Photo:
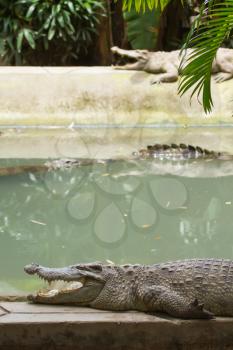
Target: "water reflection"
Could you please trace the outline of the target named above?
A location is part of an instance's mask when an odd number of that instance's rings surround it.
[[[150,184],[151,191],[155,199],[161,207],[168,210],[172,210],[181,208],[185,206],[188,196],[188,192],[185,186],[182,182],[182,179],[169,178],[163,177],[158,176],[157,178],[152,180]]]
[[[233,258],[233,236],[231,230],[232,223],[233,183],[233,176],[204,178],[205,177],[181,177],[173,175],[157,175],[150,171],[145,174],[145,162],[125,162],[119,161],[41,173],[28,173],[11,176],[0,177],[0,294],[9,290],[30,290],[35,288],[36,280],[28,280],[23,271],[23,266],[32,261],[51,266],[61,266],[78,262],[99,261],[113,261],[117,263],[131,262],[148,263],[192,257],[220,257]],[[147,166],[155,166],[146,162]]]

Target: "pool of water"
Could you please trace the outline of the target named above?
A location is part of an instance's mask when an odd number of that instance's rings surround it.
[[[141,263],[150,264],[162,261],[196,257],[221,257],[233,259],[233,241],[232,226],[233,204],[233,172],[227,171],[232,162],[213,162],[208,165],[209,175],[203,177],[203,167],[207,164],[201,161],[187,164],[156,163],[152,160],[124,161],[119,160],[90,163],[82,166],[51,171],[25,172],[13,175],[0,176],[0,295],[19,295],[38,287],[39,281],[26,275],[23,270],[24,265],[35,262],[48,266],[63,266],[80,262],[98,261],[120,263]],[[0,160],[0,167],[12,167],[28,164],[42,164],[43,160],[12,160]],[[169,173],[168,168],[175,169]]]

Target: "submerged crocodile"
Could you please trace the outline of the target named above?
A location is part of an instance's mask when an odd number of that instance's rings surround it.
[[[51,160],[41,164],[23,165],[25,164],[7,167],[0,167],[0,176],[18,175],[24,173],[37,173],[42,175],[47,172],[52,171],[71,171],[75,168],[86,166],[92,166],[96,164],[102,164],[106,166],[114,162],[125,161],[132,162],[136,164],[142,160],[148,159],[150,161],[144,163],[139,172],[130,173],[135,175],[152,174],[157,174],[161,175],[166,174],[170,174],[189,177],[216,177],[233,175],[233,155],[230,153],[210,150],[196,146],[184,144],[183,143],[177,144],[171,143],[173,144],[160,144],[148,145],[146,149],[141,149],[133,153],[131,157],[108,159],[94,159],[74,158]],[[127,175],[123,171],[119,176]],[[117,177],[116,173],[114,176]]]
[[[179,68],[181,61],[180,50],[177,50],[169,52],[160,51],[156,52],[151,52],[147,50],[127,50],[121,49],[117,47],[112,47],[111,50],[114,54],[127,59],[135,61],[124,65],[118,65],[114,66],[115,69],[128,70],[144,71],[148,73],[157,74],[159,75],[157,77],[153,78],[152,83],[169,82],[174,82],[178,80],[179,72]],[[223,48],[219,48],[218,50],[212,66],[212,74],[215,74],[214,79],[215,77],[216,82],[222,82],[229,79],[233,78],[233,49]],[[192,49],[188,49],[187,52],[188,54],[192,52]]]
[[[60,290],[54,287],[49,290],[41,290],[37,294],[28,296],[29,300],[36,303],[55,304],[73,304],[79,306],[87,306],[99,309],[120,311],[129,310],[135,310],[152,313],[163,312],[175,317],[184,318],[199,318],[208,319],[217,316],[233,316],[233,261],[221,259],[192,259],[187,260],[150,265],[107,265],[100,263],[79,264],[61,268],[49,268],[34,264],[25,266],[26,273],[39,276],[49,282],[60,280],[67,282]]]
[[[127,160],[133,160],[151,158],[161,161],[165,160],[170,161],[182,161],[203,159],[208,161],[213,160],[233,160],[233,155],[226,152],[221,152],[205,149],[198,146],[189,145],[181,143],[179,144],[171,143],[170,145],[166,144],[160,144],[148,145],[146,149],[142,149],[132,154],[132,158],[124,158]],[[118,161],[124,159],[101,159],[97,160],[68,158],[69,159],[60,159],[48,161],[42,164],[28,165],[19,165],[8,167],[0,167],[0,176],[15,175],[23,173],[42,173],[54,170],[63,170],[83,166],[89,166],[95,164],[105,164],[108,162]]]
[[[69,158],[65,159],[59,159],[47,161],[42,164],[37,164],[27,165],[21,164],[23,165],[18,165],[7,167],[0,167],[0,176],[18,175],[24,173],[43,173],[48,171],[57,170],[63,170],[86,165],[90,165],[93,164],[92,160],[88,159],[82,159]],[[102,161],[100,160],[96,160],[97,163],[102,163]]]
[[[142,158],[154,158],[162,160],[193,160],[200,159],[211,160],[215,159],[224,160],[233,160],[233,156],[226,152],[221,152],[205,149],[198,146],[189,145],[181,143],[177,144],[172,143],[171,145],[165,144],[160,144],[148,145],[146,149],[142,149],[133,154]]]

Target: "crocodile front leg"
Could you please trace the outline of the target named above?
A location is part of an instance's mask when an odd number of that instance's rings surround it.
[[[155,286],[148,287],[144,287],[143,291],[140,292],[140,296],[147,310],[153,312],[164,312],[174,317],[182,318],[199,319],[209,319],[215,317],[212,313],[208,311],[203,308],[203,304],[199,304],[197,299],[190,303],[187,299],[180,295],[176,292],[169,289],[170,288]]]
[[[164,72],[162,74],[158,74],[157,76],[152,78],[151,83],[152,84],[164,83],[175,82],[178,80],[178,71],[174,64],[165,64],[163,68]],[[147,71],[149,73],[156,73],[158,72],[153,72],[153,68],[152,70],[149,66],[144,70]]]
[[[214,78],[217,83],[220,83],[227,80],[231,79],[233,76],[233,60],[232,53],[221,54],[221,51],[218,51],[216,59],[213,64],[213,68],[212,66],[213,73],[218,73],[214,75]]]
[[[233,74],[232,73],[220,72],[214,75],[214,80],[218,83],[220,83],[230,79],[233,77]]]

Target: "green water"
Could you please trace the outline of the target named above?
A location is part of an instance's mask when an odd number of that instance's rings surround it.
[[[38,281],[22,272],[25,264],[35,262],[48,266],[63,266],[80,262],[98,261],[120,263],[143,263],[148,264],[163,261],[195,257],[218,257],[233,258],[233,237],[232,228],[233,206],[233,176],[203,178],[199,177],[183,177],[172,175],[160,175],[145,170],[152,164],[141,161],[136,163],[117,161],[107,163],[84,166],[77,168],[52,171],[44,173],[28,173],[0,177],[0,294],[19,294],[36,288]],[[24,160],[12,162],[1,161],[1,165],[26,164]]]

